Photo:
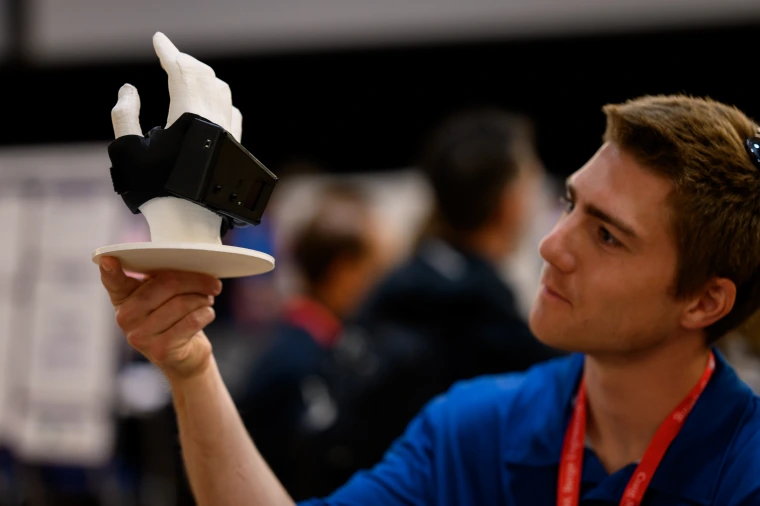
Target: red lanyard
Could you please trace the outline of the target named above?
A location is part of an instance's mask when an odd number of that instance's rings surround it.
[[[302,296],[298,296],[285,305],[284,320],[294,326],[305,330],[320,346],[328,348],[333,346],[339,336],[342,326],[341,321],[329,310],[322,304],[312,299]]]
[[[660,426],[628,483],[620,502],[620,506],[636,506],[640,504],[651,479],[667,449],[680,430],[685,420],[709,381],[715,368],[715,359],[712,351],[707,366],[699,382]],[[572,417],[564,441],[560,465],[557,498],[557,506],[576,506],[579,502],[586,423],[586,396],[585,381],[581,380]]]

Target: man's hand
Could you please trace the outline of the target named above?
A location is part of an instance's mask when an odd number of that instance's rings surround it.
[[[220,280],[208,275],[184,272],[162,272],[144,281],[139,281],[125,275],[118,260],[112,257],[104,257],[100,263],[101,280],[108,292],[116,313],[117,323],[125,334],[129,343],[163,371],[170,380],[189,378],[204,371],[211,361],[211,345],[202,330],[216,318],[213,308],[214,296],[220,294],[222,286]]]

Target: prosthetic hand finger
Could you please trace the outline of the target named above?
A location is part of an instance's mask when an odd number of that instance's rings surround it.
[[[229,131],[238,142],[241,142],[242,132],[242,121],[243,119],[242,114],[239,109],[233,106],[232,108],[231,123]]]
[[[112,110],[111,115],[115,138],[121,137],[125,135],[135,135],[142,136],[142,132],[139,121],[140,107],[140,97],[135,87],[129,84],[125,84],[119,89],[117,102]]]
[[[202,62],[190,55],[185,53],[179,52],[176,58],[179,68],[183,70],[183,75],[185,70],[189,70],[192,77],[200,78],[204,77],[210,79],[216,77],[215,71],[208,65]]]
[[[230,87],[223,81],[217,78],[213,70],[207,65],[188,55],[181,53],[176,60],[182,78],[182,82],[175,81],[175,91],[171,93],[172,108],[178,113],[193,112],[201,116],[229,131],[232,111],[232,100]]]
[[[217,123],[227,131],[231,131],[233,114],[232,97],[231,90],[228,84],[220,79],[214,78],[213,86],[215,87],[214,94],[214,104],[219,107],[220,123]]]
[[[157,32],[153,38],[153,43],[154,49],[159,59],[162,68],[166,71],[170,78],[175,77],[181,77],[178,75],[177,58],[181,54],[174,44],[161,32]]]
[[[159,59],[161,65],[168,77],[168,86],[170,97],[170,104],[166,127],[171,126],[187,110],[182,110],[182,105],[188,103],[189,99],[187,96],[188,92],[187,86],[183,86],[183,77],[177,61],[180,54],[181,54],[174,44],[162,32],[157,32],[153,38],[154,49]]]
[[[183,114],[188,112],[196,114],[229,130],[232,111],[231,93],[227,84],[217,78],[213,69],[204,63],[187,54],[180,52],[172,42],[161,32],[157,32],[153,39],[154,47],[163,68],[167,72],[170,98],[170,105],[167,120],[167,128],[171,125]]]

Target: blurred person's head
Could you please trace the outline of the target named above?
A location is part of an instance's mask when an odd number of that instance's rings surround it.
[[[688,341],[695,348],[709,344],[744,321],[760,304],[760,191],[760,172],[745,147],[745,140],[756,134],[757,125],[735,108],[713,101],[680,96],[642,97],[622,104],[604,106],[607,124],[601,149],[567,181],[567,209],[551,233],[544,238],[539,249],[545,263],[542,284],[530,315],[531,328],[539,339],[558,348],[600,354],[641,352]]]
[[[295,268],[302,279],[305,294],[315,298],[332,310],[337,316],[345,318],[357,308],[384,269],[384,264],[378,228],[365,195],[357,187],[346,184],[334,184],[325,191],[314,215],[294,233],[291,244],[291,252]]]
[[[760,311],[755,311],[741,326],[735,334],[739,338],[745,342],[749,351],[755,355],[760,356]]]
[[[420,166],[432,187],[435,202],[433,232],[461,247],[479,253],[493,261],[499,261],[517,247],[527,219],[528,199],[531,193],[528,186],[541,167],[534,148],[532,126],[528,118],[494,108],[474,108],[459,111],[448,118],[434,129],[426,140],[421,155]]]

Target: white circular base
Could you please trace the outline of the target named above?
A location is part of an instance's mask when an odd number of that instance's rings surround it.
[[[220,278],[231,278],[248,276],[265,273],[274,269],[275,260],[272,256],[258,251],[232,246],[203,243],[169,242],[158,243],[148,242],[118,244],[99,248],[92,253],[92,261],[99,265],[101,256],[110,256],[118,258],[126,271],[146,274],[162,270],[176,270],[205,273]]]

